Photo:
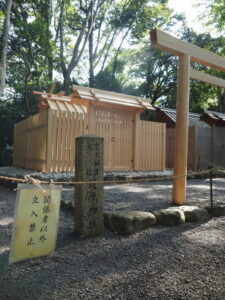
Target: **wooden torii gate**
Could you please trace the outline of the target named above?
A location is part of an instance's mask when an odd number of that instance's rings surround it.
[[[196,62],[223,72],[225,72],[225,58],[187,42],[185,42],[166,33],[157,29],[155,29],[150,32],[151,42],[153,47],[170,53],[179,57],[177,96],[176,138],[175,145],[173,191],[172,202],[179,205],[185,203],[186,193],[186,184],[187,180],[185,176],[187,172],[187,160],[188,138],[189,99],[189,85],[190,79],[201,81],[214,85],[225,88],[225,80],[195,70],[190,67],[190,61]]]

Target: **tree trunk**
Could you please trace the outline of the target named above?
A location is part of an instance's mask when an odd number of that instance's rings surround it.
[[[70,79],[71,71],[70,73],[68,69],[64,71],[63,74],[64,80],[63,85],[63,89],[68,96],[69,93],[70,95],[72,91],[71,90],[70,83]]]
[[[94,73],[93,56],[93,30],[91,30],[89,37],[89,87],[94,87],[95,84],[94,79]]]
[[[104,2],[99,0],[97,2],[96,8],[93,10],[94,5],[94,1],[92,1],[87,9],[81,8],[85,12],[85,17],[82,22],[81,28],[74,46],[72,57],[70,61],[67,66],[65,62],[64,45],[64,21],[63,23],[64,15],[64,0],[62,0],[61,4],[60,21],[59,19],[60,27],[59,31],[60,35],[60,55],[61,67],[63,72],[64,80],[64,89],[67,93],[70,92],[70,76],[72,72],[77,66],[85,50],[86,45],[89,40],[89,37],[93,29],[99,8]],[[94,81],[94,71],[89,80]],[[91,45],[93,42],[91,40]],[[90,46],[93,48],[93,45]],[[91,64],[93,65],[93,61]]]
[[[50,81],[53,81],[53,57],[51,56],[49,56],[48,61],[48,76]]]
[[[218,88],[217,92],[218,104],[218,110],[221,112],[225,112],[225,90],[222,88]]]
[[[6,6],[7,4],[6,12],[6,16],[4,22],[3,28],[2,43],[2,47],[0,55],[0,96],[3,96],[4,92],[5,83],[6,71],[6,66],[7,52],[8,40],[10,24],[10,16],[12,4],[12,0],[6,0]]]

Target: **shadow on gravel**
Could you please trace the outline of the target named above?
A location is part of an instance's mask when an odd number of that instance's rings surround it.
[[[127,236],[120,237],[105,231],[104,236],[99,238],[84,239],[74,236],[72,232],[65,233],[59,237],[55,253],[51,256],[38,258],[28,261],[17,263],[9,266],[7,263],[7,253],[0,254],[1,270],[0,278],[1,294],[3,296],[12,291],[12,299],[31,299],[31,294],[33,299],[55,299],[53,295],[66,295],[66,299],[72,296],[72,290],[77,289],[82,290],[91,286],[95,289],[99,286],[106,292],[119,282],[124,276],[124,274],[130,274],[131,278],[135,277],[138,280],[145,277],[144,269],[148,274],[147,279],[151,274],[154,283],[158,276],[160,280],[165,279],[165,274],[170,275],[174,272],[174,268],[182,274],[185,268],[190,267],[190,262],[185,259],[190,259],[200,252],[196,248],[196,253],[192,251],[187,257],[183,256],[189,246],[190,241],[188,241],[182,236],[186,231],[195,230],[204,224],[204,222],[193,224],[185,224],[181,226],[168,228],[162,227],[155,227],[135,235],[127,237]],[[108,277],[112,279],[112,284],[109,284]],[[103,285],[104,279],[108,283]],[[201,260],[203,264],[206,257]],[[208,249],[204,248],[203,253]]]
[[[225,281],[224,271],[225,267],[224,253],[225,243],[221,232],[225,230],[225,219],[207,219],[206,222],[188,223],[174,227],[164,227],[158,226],[131,236],[117,236],[105,230],[104,235],[98,238],[84,239],[76,237],[73,232],[73,216],[71,212],[63,209],[61,213],[60,225],[56,250],[51,256],[38,258],[31,260],[8,265],[8,250],[0,254],[0,299],[39,299],[110,299],[106,297],[115,294],[114,299],[155,299],[195,299],[225,299],[215,296],[219,295],[221,282]],[[137,190],[133,190],[134,186],[125,189],[123,193],[129,209],[136,209],[153,210],[170,206],[171,182],[167,188],[165,184],[146,187],[142,185],[136,186]],[[112,207],[116,203],[125,201],[121,197],[122,191],[115,186],[110,190],[114,193],[106,194],[106,204]],[[195,198],[206,202],[208,195],[208,190],[204,188],[198,191],[198,181],[194,181],[194,189],[189,194],[189,199]],[[3,227],[3,237],[0,232],[0,247],[9,247],[10,228]],[[4,208],[4,217],[12,216],[12,210],[6,206],[2,207],[0,201],[0,208]],[[201,297],[201,293],[207,293],[207,297]],[[196,297],[190,296],[190,289]],[[151,291],[151,298],[147,297]],[[195,204],[191,200],[189,204]],[[210,295],[214,293],[215,298]]]

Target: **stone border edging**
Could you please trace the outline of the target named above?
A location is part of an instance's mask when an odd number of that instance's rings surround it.
[[[183,206],[175,206],[160,210],[151,212],[143,211],[130,211],[126,210],[122,211],[104,211],[104,224],[105,228],[113,232],[120,234],[131,234],[139,232],[147,229],[155,225],[168,226],[177,226],[185,223],[186,222],[197,222],[201,221],[210,216],[215,217],[225,216],[225,205],[215,206],[211,212],[211,208],[207,206],[203,208],[196,206],[181,205]],[[62,200],[61,204],[63,208],[67,209],[73,212],[74,206],[72,202],[67,200]]]
[[[120,211],[114,212],[108,211],[104,212],[104,218],[105,228],[111,231],[115,232],[119,234],[133,234],[149,228],[155,225],[170,226],[175,226],[183,224],[186,222],[198,222],[203,220],[207,218],[211,212],[209,207],[203,208],[196,206],[187,206],[183,205],[178,207],[172,207],[153,212],[139,211]],[[225,216],[225,205],[215,207],[212,212],[212,216]]]

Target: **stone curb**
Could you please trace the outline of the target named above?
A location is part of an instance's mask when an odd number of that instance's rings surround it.
[[[155,225],[170,226],[175,226],[183,224],[186,222],[196,222],[204,220],[208,215],[208,213],[206,209],[195,206],[182,206],[178,207],[172,207],[153,212],[137,211],[118,211],[114,212],[108,211],[104,212],[104,220],[105,228],[111,231],[115,232],[119,234],[133,234],[149,228]]]
[[[209,214],[210,214],[215,217],[225,216],[225,205],[221,205],[213,207],[212,211],[210,206],[209,208],[208,206],[206,207],[205,208]]]
[[[156,219],[154,215],[152,213],[144,211],[116,211],[118,212],[105,211],[104,214],[104,226],[109,230],[115,232],[119,234],[131,234],[139,232],[149,228],[150,227],[156,223]]]
[[[210,207],[201,208],[197,206],[193,206],[183,205],[184,206],[171,207],[152,212],[142,211],[104,211],[104,224],[105,228],[113,232],[120,234],[133,234],[147,229],[151,227],[156,225],[167,226],[177,226],[183,224],[187,222],[198,222],[203,221],[210,216],[214,217],[225,216],[225,205],[215,206],[211,215],[211,209]],[[62,200],[61,207],[65,208],[73,212],[74,206],[71,201],[66,200]]]

